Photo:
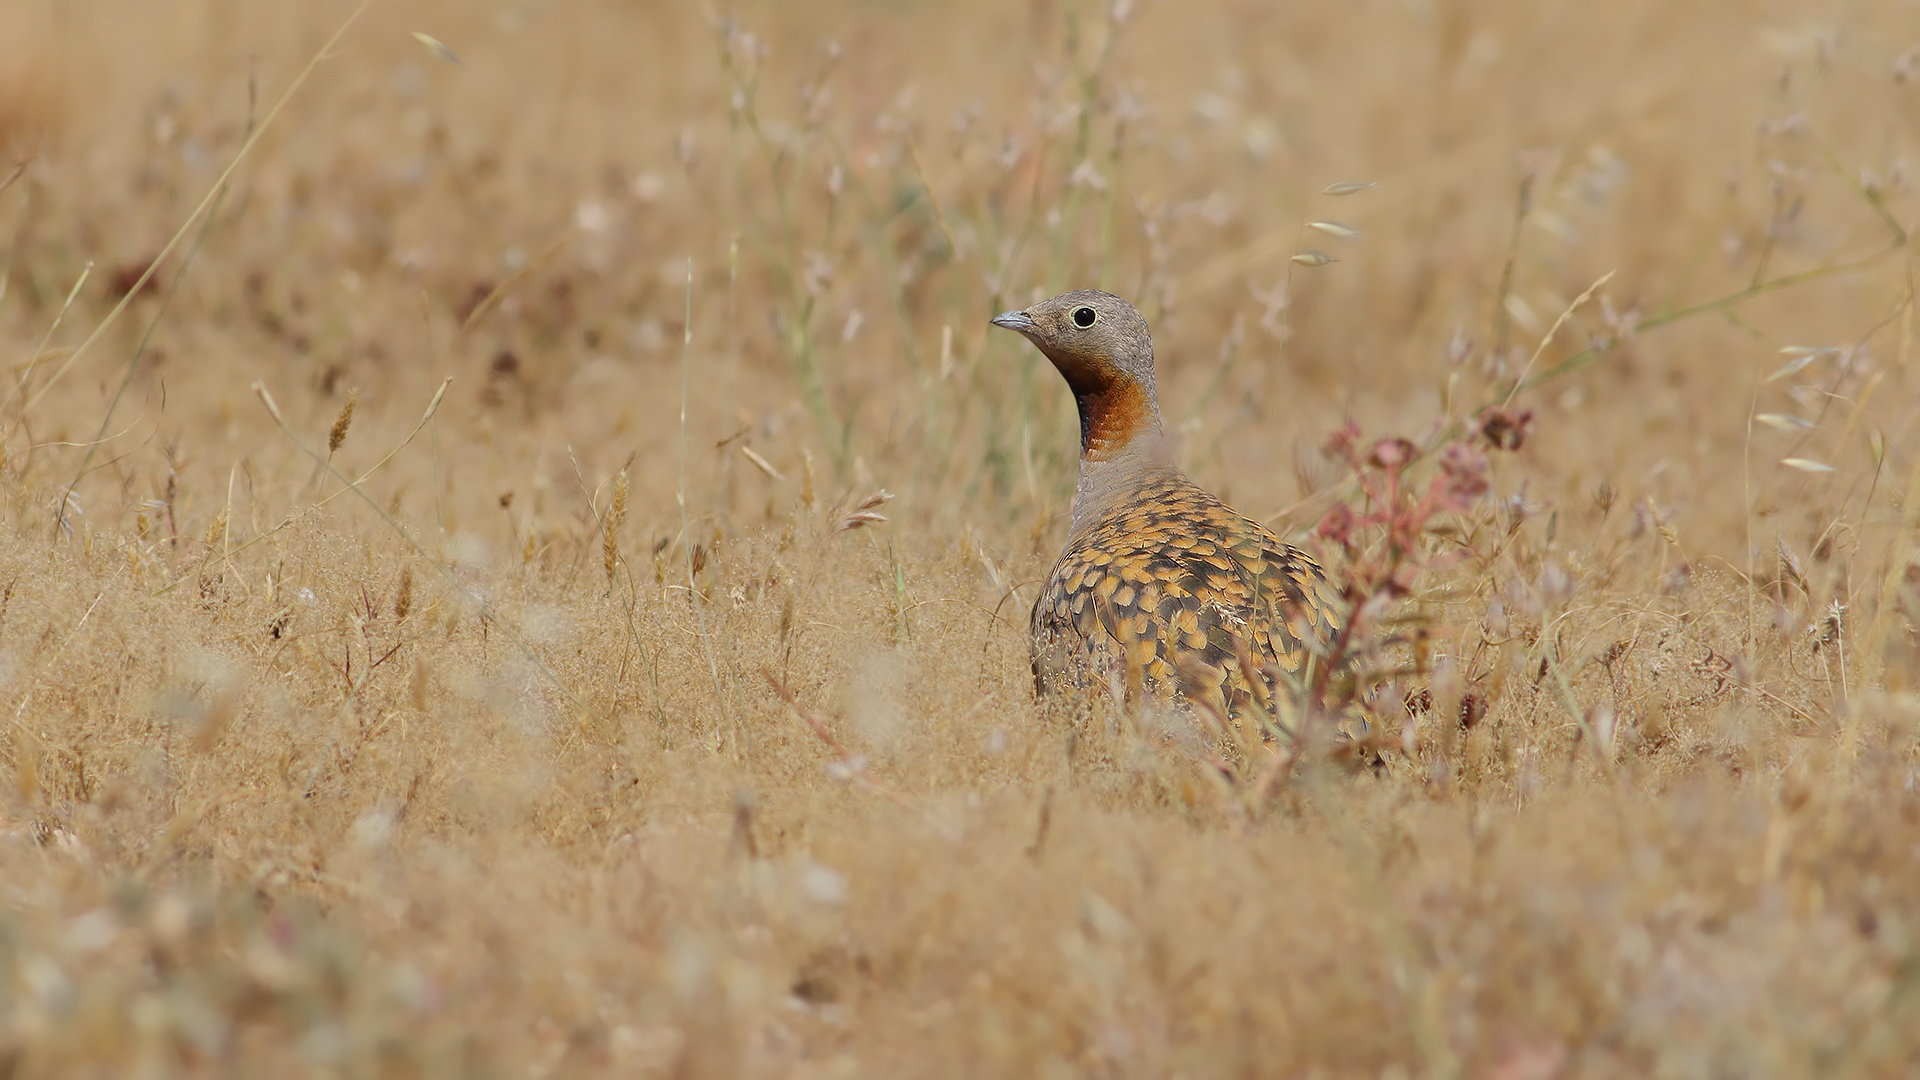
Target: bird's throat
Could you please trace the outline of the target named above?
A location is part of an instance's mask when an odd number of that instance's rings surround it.
[[[1120,456],[1138,440],[1146,439],[1158,443],[1161,438],[1160,423],[1156,405],[1150,392],[1134,380],[1115,380],[1099,388],[1077,391],[1075,397],[1081,426],[1083,462],[1109,460]]]
[[[1156,405],[1150,392],[1134,384],[1123,384],[1098,393],[1075,394],[1082,425],[1082,449],[1069,534],[1076,536],[1131,499],[1156,476],[1175,471],[1161,428]]]

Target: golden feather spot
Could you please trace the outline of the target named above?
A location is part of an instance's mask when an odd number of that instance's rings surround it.
[[[1138,639],[1151,640],[1149,633],[1149,618],[1143,613],[1134,616],[1131,622],[1132,632]]]
[[[1106,589],[1116,606],[1124,608],[1132,606],[1136,597],[1136,588],[1129,583],[1116,589]]]
[[[1115,575],[1103,575],[1095,585],[1095,590],[1099,596],[1111,600],[1119,583],[1119,578]]]
[[[1207,643],[1206,635],[1196,629],[1183,632],[1182,641],[1187,648],[1197,650],[1203,649]]]

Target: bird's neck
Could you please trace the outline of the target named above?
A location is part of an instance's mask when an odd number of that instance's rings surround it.
[[[1162,429],[1153,387],[1133,380],[1121,380],[1099,388],[1075,392],[1082,436],[1079,476],[1073,503],[1071,533],[1076,534],[1091,526],[1139,490],[1145,482],[1174,468]]]

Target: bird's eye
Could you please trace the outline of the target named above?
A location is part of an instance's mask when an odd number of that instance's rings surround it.
[[[1091,307],[1083,306],[1075,309],[1072,313],[1072,319],[1075,325],[1083,329],[1093,326],[1097,319],[1097,312]]]

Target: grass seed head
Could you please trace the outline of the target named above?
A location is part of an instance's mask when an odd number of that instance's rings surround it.
[[[358,389],[354,388],[349,390],[345,401],[330,430],[328,438],[328,449],[329,455],[338,450],[344,442],[351,425],[358,397]]]
[[[414,31],[410,35],[423,46],[429,53],[442,61],[457,65],[461,64],[459,57],[446,45],[435,37],[422,32]]]
[[[835,531],[843,532],[889,521],[888,517],[877,509],[894,498],[893,493],[880,489],[861,500],[848,515],[842,518]]]
[[[1789,457],[1780,459],[1780,464],[1786,467],[1797,471],[1814,474],[1823,474],[1835,472],[1835,466],[1815,459],[1800,457]]]
[[[1754,419],[1758,422],[1772,429],[1786,433],[1795,433],[1809,429],[1814,426],[1812,422],[1801,417],[1789,414],[1771,413],[1756,413]]]
[[[394,614],[397,621],[404,621],[411,612],[413,603],[413,578],[411,564],[402,568],[394,603]]]
[[[603,533],[603,557],[605,574],[610,583],[614,580],[619,557],[618,532],[626,514],[629,486],[628,472],[623,468],[616,478],[613,500],[604,520]]]

